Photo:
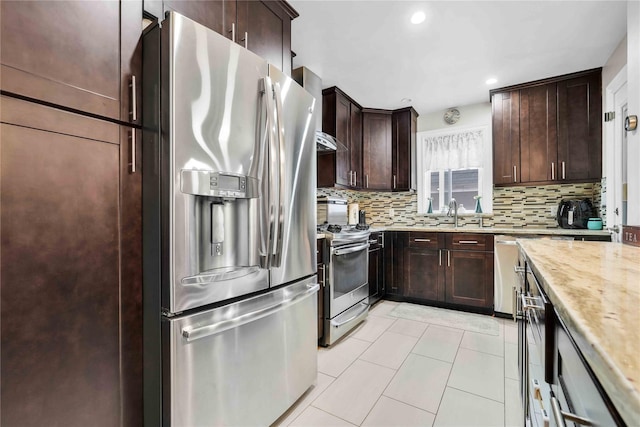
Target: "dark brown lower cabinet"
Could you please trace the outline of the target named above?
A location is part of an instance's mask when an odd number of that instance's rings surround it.
[[[441,250],[414,248],[409,247],[405,251],[404,262],[405,292],[405,296],[412,298],[437,301],[443,301],[445,293],[443,275],[441,263]]]
[[[392,257],[387,260],[388,268],[392,273],[388,279],[387,293],[391,299],[407,300],[445,306],[458,306],[471,307],[484,312],[493,310],[493,236],[480,234],[420,232],[394,232]]]
[[[140,174],[129,175],[129,129],[110,123],[3,96],[0,100],[0,158],[1,254],[0,265],[1,301],[0,344],[1,412],[0,424],[4,426],[105,426],[142,424],[141,247]]]
[[[325,271],[325,266],[323,256],[323,249],[324,239],[317,239],[317,271],[318,281],[320,288],[318,292],[317,301],[318,334],[318,340],[322,339],[324,335],[324,293],[326,276]]]
[[[369,253],[369,270],[368,274],[369,290],[369,304],[372,305],[382,298],[385,292],[384,279],[384,245],[383,234],[379,232],[374,232],[370,234],[369,244],[370,242]]]
[[[444,299],[447,303],[485,308],[493,308],[493,289],[494,285],[493,276],[493,252],[467,251],[463,251],[447,250],[448,262],[446,270],[445,291],[445,295]]]

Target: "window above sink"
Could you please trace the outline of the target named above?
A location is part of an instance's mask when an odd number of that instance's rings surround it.
[[[492,207],[491,142],[488,126],[471,128],[460,128],[419,133],[416,146],[417,160],[417,170],[418,214],[428,214],[429,204],[431,200],[432,213],[436,215],[446,214],[450,199],[455,198],[458,204],[460,214],[475,214],[476,197],[480,197],[483,213],[491,213]]]

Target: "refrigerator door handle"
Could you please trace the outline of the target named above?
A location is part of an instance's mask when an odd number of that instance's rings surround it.
[[[285,138],[282,118],[283,114],[281,89],[279,83],[275,81],[274,86],[276,120],[277,130],[276,134],[277,136],[277,162],[278,188],[277,211],[277,221],[276,230],[274,236],[274,258],[273,265],[276,267],[281,267],[282,259],[283,234],[284,226],[284,212],[283,199],[285,191],[284,185],[285,183],[285,160],[283,155],[285,148]]]
[[[274,202],[275,188],[275,181],[270,173],[273,169],[274,153],[273,147],[276,143],[274,133],[274,117],[275,111],[273,99],[274,95],[273,85],[271,80],[268,76],[263,79],[267,121],[266,119],[267,135],[267,139],[266,160],[266,166],[263,170],[263,182],[267,183],[265,194],[263,194],[263,227],[267,227],[267,234],[266,241],[260,242],[266,245],[260,249],[266,249],[261,253],[265,258],[263,267],[269,269],[272,264],[272,247],[275,245],[274,240],[276,228],[275,220],[276,216]],[[264,231],[260,234],[264,237]]]
[[[306,285],[305,289],[293,295],[289,298],[272,305],[269,305],[247,313],[240,312],[232,319],[214,323],[208,325],[197,327],[184,327],[181,332],[186,341],[190,342],[217,334],[259,320],[298,302],[316,293],[319,289],[319,284],[315,283]]]

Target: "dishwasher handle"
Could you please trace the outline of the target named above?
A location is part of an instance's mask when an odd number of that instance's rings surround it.
[[[307,285],[305,289],[287,299],[266,307],[260,308],[254,311],[243,314],[231,319],[195,328],[189,327],[182,328],[182,336],[189,342],[224,332],[263,318],[294,304],[316,293],[319,289],[319,284],[315,283]]]

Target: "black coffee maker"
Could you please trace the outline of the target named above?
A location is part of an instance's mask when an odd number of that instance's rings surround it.
[[[365,230],[369,229],[369,225],[366,224],[366,214],[364,210],[359,210],[358,215],[358,224],[356,225],[356,229],[361,230]]]

